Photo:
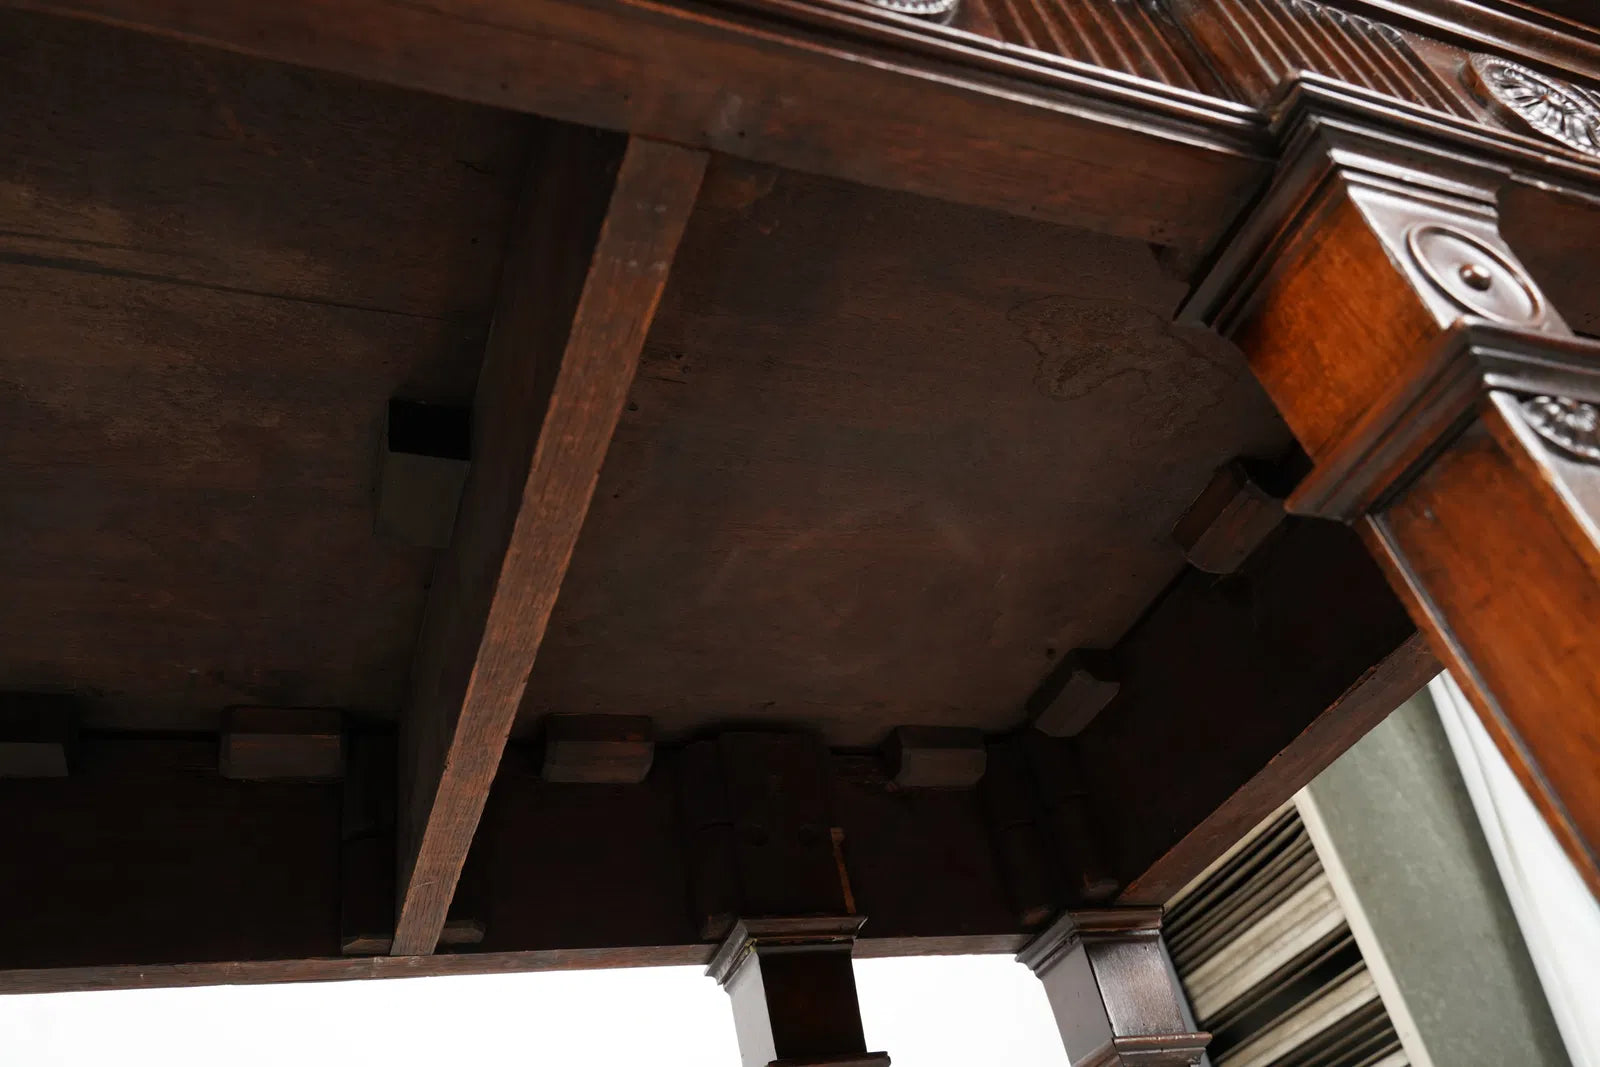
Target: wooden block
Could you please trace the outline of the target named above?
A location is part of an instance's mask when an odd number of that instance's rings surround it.
[[[1174,527],[1172,535],[1191,565],[1208,573],[1227,574],[1234,573],[1255,550],[1283,521],[1285,514],[1282,500],[1262,486],[1259,471],[1254,474],[1244,461],[1234,460],[1218,469],[1209,484]]]
[[[380,534],[418,547],[447,548],[470,464],[471,425],[469,408],[394,399],[389,403],[378,489],[376,527]]]
[[[894,782],[904,788],[969,788],[977,784],[984,774],[987,758],[983,735],[980,730],[958,727],[900,726],[893,731],[886,743],[885,750]]]
[[[654,753],[653,724],[647,716],[555,715],[547,718],[545,724],[546,735],[542,776],[548,783],[635,784],[643,781],[651,768]]]
[[[441,931],[440,944],[448,946],[472,945],[481,944],[486,935],[486,924],[480,920],[468,918],[448,918]]]
[[[288,708],[238,707],[227,710],[220,747],[219,770],[223,777],[231,779],[333,781],[343,777],[343,740],[341,715],[337,710]]]
[[[72,697],[44,694],[0,693],[0,777],[13,778],[65,777],[69,772],[76,717],[76,702]]]
[[[1039,731],[1053,737],[1071,737],[1081,732],[1119,692],[1120,684],[1115,678],[1110,658],[1106,653],[1094,650],[1078,649],[1066,654],[1030,699],[1026,709],[1029,722]]]

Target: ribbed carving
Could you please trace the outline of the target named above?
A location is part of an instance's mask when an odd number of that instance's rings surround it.
[[[990,32],[1005,42],[1210,95],[1227,95],[1205,60],[1157,0],[961,0],[965,13],[957,20],[978,32]]]
[[[1429,108],[1464,117],[1475,117],[1458,90],[1425,62],[1404,34],[1392,27],[1307,0],[1175,0],[1173,8],[1188,31],[1213,60],[1219,73],[1248,101],[1258,104],[1297,72],[1313,72]]]

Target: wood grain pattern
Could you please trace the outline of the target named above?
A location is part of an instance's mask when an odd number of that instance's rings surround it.
[[[1408,592],[1418,617],[1553,830],[1592,887],[1600,892],[1600,705],[1600,636],[1589,622],[1600,608],[1600,468],[1560,455],[1528,431],[1513,395],[1494,393],[1482,420],[1432,463],[1401,497],[1370,521],[1371,537],[1394,569],[1396,584]]]
[[[96,27],[8,11],[0,13],[0,90],[15,111],[0,127],[0,506],[0,577],[12,591],[0,608],[0,675],[9,687],[78,693],[87,728],[215,731],[226,705],[343,707],[386,718],[399,713],[432,555],[374,538],[371,494],[385,403],[397,392],[440,400],[470,400],[493,297],[494,282],[532,119]]]
[[[169,0],[24,0],[19,6],[113,23],[262,57],[607,129],[623,131],[872,185],[1105,230],[1197,251],[1211,240],[1216,221],[1240,207],[1265,170],[1253,147],[1262,142],[1261,120],[1238,106],[1078,67],[1068,70],[975,36],[908,19],[887,20],[801,0],[752,0],[735,8],[688,7],[617,0],[443,0],[423,6],[396,0],[294,0],[269,6],[236,2],[198,6]]]
[[[509,257],[474,411],[475,456],[452,545],[440,563],[419,648],[413,694],[402,735],[400,897],[394,954],[432,952],[583,521],[642,346],[700,184],[706,158],[703,153],[578,130],[553,130],[537,160]]]
[[[1109,648],[1184,566],[1166,532],[1221,462],[1238,453],[1274,455],[1290,442],[1234,352],[1205,331],[1173,327],[1169,312],[1182,293],[1144,245],[717,158],[678,257],[529,688],[516,735],[531,737],[549,712],[650,713],[665,740],[710,723],[804,723],[821,727],[831,745],[876,747],[897,724],[960,725],[1001,733],[1024,721],[1027,699],[1072,647]]]

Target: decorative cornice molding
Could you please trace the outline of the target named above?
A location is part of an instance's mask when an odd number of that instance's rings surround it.
[[[824,33],[832,40],[893,49],[903,55],[944,63],[965,76],[1002,78],[1061,93],[1062,108],[1151,133],[1196,141],[1218,150],[1253,156],[1270,150],[1265,137],[1265,119],[1260,110],[1227,97],[1213,77],[1197,89],[1192,82],[1210,71],[1183,33],[1157,8],[1149,9],[1150,18],[1169,27],[1161,34],[1177,49],[1189,49],[1198,68],[1192,76],[1154,77],[1141,62],[1100,63],[1096,55],[1078,54],[1081,43],[1053,50],[1006,38],[997,27],[993,34],[945,25],[872,6],[865,0],[698,0],[710,6]],[[1134,0],[1107,0],[1119,8]],[[1092,35],[1076,30],[1084,40]]]
[[[1162,914],[1161,908],[1130,907],[1124,908],[1089,909],[1063,913],[1018,953],[1017,960],[1035,973],[1041,975],[1080,944],[1101,943],[1109,941],[1154,940],[1160,937]]]
[[[1600,30],[1508,0],[1337,0],[1340,7],[1353,13],[1364,14],[1468,50],[1499,53],[1523,63],[1582,79],[1600,80]]]
[[[1233,95],[1164,4],[1147,0],[962,0],[971,10],[970,22],[992,22],[996,36],[1006,43],[1226,100]]]
[[[1467,319],[1446,333],[1433,350],[1422,373],[1398,386],[1338,441],[1332,454],[1319,463],[1288,499],[1291,512],[1349,521],[1378,508],[1409,482],[1413,472],[1472,418],[1482,397],[1490,390],[1546,400],[1536,415],[1523,405],[1524,417],[1544,439],[1572,454],[1576,450],[1556,435],[1556,423],[1550,414],[1570,414],[1578,405],[1600,404],[1600,342],[1566,335],[1505,328]],[[1567,425],[1560,434],[1581,448],[1580,428]],[[1536,418],[1549,424],[1542,430]]]
[[[1226,333],[1249,306],[1257,281],[1300,231],[1302,221],[1319,207],[1322,195],[1337,173],[1343,180],[1447,209],[1451,214],[1494,220],[1497,191],[1511,178],[1532,179],[1552,189],[1592,193],[1600,188],[1600,160],[1541,140],[1381,97],[1316,75],[1305,75],[1290,84],[1273,104],[1273,133],[1282,146],[1278,172],[1271,186],[1219,251],[1178,314],[1183,319],[1213,326]],[[1486,314],[1473,293],[1452,284],[1445,295],[1468,313]],[[1527,325],[1540,315],[1512,317]],[[1492,270],[1504,256],[1498,252],[1487,266]]]
[[[1600,156],[1600,94],[1497,56],[1474,54],[1464,72],[1474,90],[1496,115],[1587,155]]]
[[[1470,118],[1475,116],[1462,91],[1425,60],[1409,37],[1391,26],[1314,0],[1169,0],[1179,21],[1207,53],[1223,78],[1248,102],[1266,104],[1285,84],[1305,73],[1316,74],[1359,88],[1448,114]]]

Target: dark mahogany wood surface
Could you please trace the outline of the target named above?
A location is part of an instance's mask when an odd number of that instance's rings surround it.
[[[474,455],[450,548],[441,556],[417,651],[412,694],[401,728],[399,912],[394,954],[426,954],[434,947],[589,506],[590,499],[705,171],[706,153],[666,144],[562,126],[540,138],[506,263],[474,408]]]
[[[99,21],[485,104],[671,141],[810,172],[1178,245],[1194,253],[1211,241],[1216,221],[1238,209],[1265,172],[1262,118],[1233,103],[1002,47],[991,39],[850,7],[775,0],[732,6],[675,6],[627,0],[446,0],[422,6],[395,0],[289,0],[268,6],[236,2],[199,6],[162,0],[24,0],[18,6]]]
[[[721,159],[710,169],[527,693],[522,730],[549,712],[648,713],[668,736],[698,724],[747,719],[819,724],[836,744],[876,744],[899,723],[1015,727],[1031,691],[1071,647],[1109,647],[1183,566],[1168,531],[1220,462],[1238,453],[1274,454],[1287,440],[1232,351],[1203,333],[1172,328],[1170,305],[1180,294],[1145,246]]]
[[[15,919],[0,923],[0,957],[16,968],[148,963],[195,963],[330,955],[337,951],[340,787],[336,784],[231,781],[219,775],[216,742],[166,739],[95,738],[85,737],[70,777],[41,780],[0,780],[0,802],[10,814],[0,821],[0,854],[6,857],[6,877],[0,880],[0,898]]]
[[[951,29],[843,3],[761,0],[705,6],[621,0],[284,1],[31,0],[0,19],[0,422],[1,689],[76,696],[88,742],[63,779],[0,782],[20,820],[0,824],[1,906],[0,991],[158,982],[298,979],[705,961],[718,934],[747,912],[866,915],[861,952],[1012,951],[1064,907],[1161,903],[1437,669],[1413,618],[1463,671],[1574,852],[1600,839],[1586,637],[1523,647],[1593,605],[1596,479],[1528,448],[1513,424],[1455,441],[1406,495],[1311,511],[1346,520],[1387,507],[1368,539],[1390,555],[1410,616],[1354,533],[1328,521],[1278,517],[1276,484],[1246,523],[1212,499],[1172,536],[1223,463],[1292,456],[1291,427],[1313,462],[1348,458],[1467,298],[1427,271],[1375,187],[1436,184],[1405,207],[1495,242],[1493,213],[1575,328],[1592,328],[1599,305],[1584,276],[1597,191],[1552,195],[1540,173],[1581,185],[1589,170],[1475,99],[1460,70],[1513,4],[1429,38],[1433,0],[1272,3],[974,2]],[[379,533],[375,503],[385,411],[392,399],[475,405],[474,455],[449,549],[406,547]],[[238,704],[328,716],[400,750],[398,784],[228,781],[212,733]],[[559,782],[562,750],[539,749],[551,714],[626,716],[656,747],[616,782]],[[1201,290],[1246,351],[1174,316],[1198,264],[1232,235],[1219,264],[1259,290],[1235,303]],[[1106,667],[1095,707],[1044,737],[1027,714],[1063,660]],[[1579,69],[1595,43],[1550,15],[1516,22],[1521,59]],[[879,746],[901,740],[963,729],[959,773],[907,774]],[[1337,143],[1341,168],[1403,133],[1421,139],[1342,200],[1319,155]],[[1276,153],[1322,202],[1259,195]],[[436,961],[335,959],[341,951],[428,954]]]
[[[391,716],[403,700],[432,554],[373,536],[372,494],[386,402],[395,392],[433,400],[470,400],[516,185],[526,165],[528,119],[108,30],[8,12],[0,20],[0,88],[11,103],[0,131],[0,576],[11,590],[0,609],[0,676],[8,689],[64,689],[86,698],[89,725],[214,730],[227,704],[316,705]]]

